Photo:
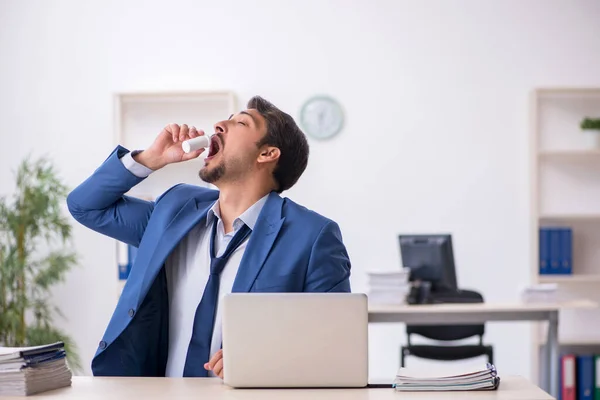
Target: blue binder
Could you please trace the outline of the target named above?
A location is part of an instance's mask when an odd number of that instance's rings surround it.
[[[561,228],[561,236],[560,240],[561,244],[560,257],[561,257],[560,274],[572,274],[572,228]]]
[[[547,228],[539,228],[539,273],[543,275],[550,273],[550,230]]]
[[[137,254],[137,248],[133,246],[120,242],[118,242],[118,246],[117,250],[118,254],[118,276],[119,280],[127,280],[128,277]]]
[[[561,236],[562,236],[560,228],[552,227],[554,228],[549,228],[549,244],[550,242],[549,251],[549,274],[560,274],[562,269],[561,266],[561,252],[562,248],[561,243]]]
[[[577,357],[577,367],[576,371],[577,377],[577,400],[592,400],[594,395],[594,359],[593,355],[581,355]]]

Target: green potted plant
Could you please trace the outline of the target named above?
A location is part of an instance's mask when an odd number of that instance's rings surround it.
[[[77,262],[77,255],[66,246],[71,238],[71,226],[61,209],[68,192],[67,187],[60,181],[51,162],[45,157],[32,161],[29,157],[21,162],[16,173],[16,188],[11,198],[0,196],[0,346],[18,347],[40,345],[60,341],[64,342],[70,368],[75,371],[81,370],[81,363],[74,343],[68,335],[53,326],[53,314],[62,315],[59,309],[53,306],[49,301],[50,291],[53,285],[64,280],[65,275]]]
[[[591,136],[589,139],[592,144],[592,147],[600,147],[600,118],[591,118],[587,117],[582,120],[580,124],[580,128],[585,132],[587,131]]]

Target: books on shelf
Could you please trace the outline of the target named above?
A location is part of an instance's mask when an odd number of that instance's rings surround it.
[[[460,391],[483,390],[493,390],[497,389],[500,383],[500,378],[494,365],[488,363],[479,368],[467,368],[459,366],[451,366],[444,368],[400,368],[394,381],[394,386],[397,391]]]
[[[566,354],[561,356],[561,361],[560,392],[562,400],[576,400],[580,399],[584,400],[589,399],[600,398],[600,376],[597,375],[600,373],[600,356],[589,354],[576,355],[572,354]]]
[[[539,272],[541,275],[556,274],[572,274],[573,259],[572,255],[573,243],[572,227],[541,227],[539,230]]]
[[[406,268],[396,271],[368,272],[368,282],[369,286],[368,297],[370,303],[387,304],[405,304],[408,295],[410,291],[410,285],[409,278],[411,269]]]
[[[39,346],[17,348],[13,347],[0,347],[0,396],[25,396],[71,385],[72,373],[66,361],[66,354],[62,341],[51,344]]]

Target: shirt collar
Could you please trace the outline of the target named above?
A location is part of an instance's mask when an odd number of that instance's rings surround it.
[[[245,211],[239,217],[234,220],[233,225],[235,231],[242,223],[246,225],[253,230],[256,224],[261,211],[265,204],[268,198],[269,194],[267,194],[251,206]],[[215,217],[220,221],[221,219],[219,201],[217,200],[208,212],[206,222],[208,227],[213,221]]]

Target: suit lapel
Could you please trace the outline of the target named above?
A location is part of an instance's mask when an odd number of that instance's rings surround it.
[[[249,292],[265,261],[276,239],[285,219],[281,217],[283,202],[282,198],[276,193],[271,192],[261,212],[254,228],[243,256],[233,285],[232,292]]]
[[[198,202],[194,197],[186,202],[177,214],[173,218],[162,233],[157,239],[154,245],[154,250],[150,258],[147,269],[146,269],[138,297],[138,305],[145,296],[151,284],[168,256],[190,230],[199,223],[206,219],[208,212],[216,201],[214,200],[207,202]]]

